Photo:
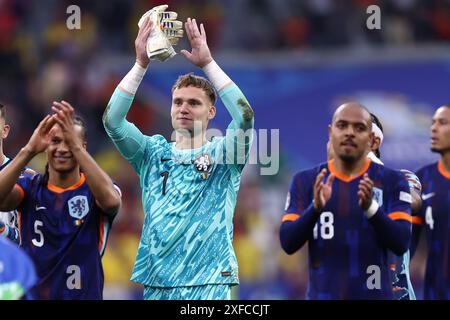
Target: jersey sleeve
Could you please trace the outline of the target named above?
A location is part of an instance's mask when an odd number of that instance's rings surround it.
[[[283,216],[282,221],[292,221],[297,219],[310,203],[312,200],[308,199],[307,194],[307,190],[310,186],[307,185],[309,180],[305,174],[299,174],[295,175],[290,184],[287,196],[284,215]]]
[[[104,256],[103,255],[105,251],[108,239],[112,226],[113,222],[116,217],[118,212],[112,213],[114,214],[109,214],[105,212],[94,202],[95,210],[98,210],[99,228],[99,240],[98,247],[100,256]],[[116,191],[122,199],[122,192],[118,184],[113,181],[113,186]]]
[[[0,221],[0,237],[4,237],[7,238],[12,241],[18,245],[20,245],[20,237],[19,230],[14,226],[5,224],[4,222]]]
[[[305,244],[312,235],[314,226],[321,212],[315,210],[313,206],[311,197],[309,194],[312,187],[311,172],[306,172],[295,176],[290,186],[284,215],[283,216],[279,234],[280,238],[280,243],[284,251],[289,254],[293,254]]]
[[[401,171],[407,180],[409,188],[412,189],[416,190],[420,195],[422,191],[422,186],[420,180],[415,173],[405,169],[401,169],[400,171]]]
[[[103,119],[104,128],[118,150],[125,159],[132,164],[135,169],[139,167],[142,161],[145,147],[146,137],[134,124],[127,121],[126,116],[134,99],[134,96],[126,93],[120,89],[118,87],[114,92],[109,102],[104,114]]]
[[[388,185],[392,186],[389,190],[389,197],[388,201],[386,205],[386,212],[388,216],[391,220],[404,220],[412,223],[411,212],[411,208],[412,198],[410,192],[409,186],[407,182],[402,173],[393,171],[392,172],[388,180]]]
[[[232,118],[231,122],[227,128],[225,137],[223,141],[223,149],[225,152],[225,159],[226,163],[234,166],[241,172],[248,160],[251,146],[253,139],[253,134],[254,122],[253,111],[244,95],[237,85],[233,84],[220,91],[219,95],[222,101]]]
[[[30,169],[25,169],[19,177],[14,187],[15,188],[19,191],[20,195],[20,202],[21,204],[26,195],[30,190],[34,179],[37,178],[38,174],[34,171]]]

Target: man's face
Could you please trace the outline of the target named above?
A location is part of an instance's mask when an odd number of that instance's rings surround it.
[[[76,169],[78,165],[76,160],[68,146],[65,141],[63,133],[61,127],[57,123],[50,131],[51,138],[50,143],[46,151],[48,160],[49,167],[55,171],[59,173],[68,173]],[[77,134],[77,139],[83,140],[83,130],[81,126],[75,125],[75,130]],[[82,146],[86,147],[85,142]]]
[[[191,86],[175,89],[172,96],[172,104],[171,111],[172,125],[175,130],[187,130],[192,134],[194,131],[194,127],[205,131],[210,120],[215,116],[216,110],[214,106],[212,105],[210,100],[202,89]]]
[[[370,148],[373,141],[373,134],[370,125],[371,124],[370,115],[362,108],[351,105],[339,109],[336,113],[333,122],[329,128],[330,141],[335,157],[339,157],[343,162],[355,162],[365,156]]]
[[[450,107],[440,107],[435,113],[432,120],[431,131],[431,150],[441,154],[445,152],[450,151]]]

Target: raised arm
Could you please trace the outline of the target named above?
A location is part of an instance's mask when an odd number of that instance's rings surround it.
[[[188,18],[185,24],[185,28],[188,39],[192,48],[191,52],[184,50],[180,51],[191,63],[203,69],[206,75],[217,91],[221,99],[233,119],[228,128],[226,138],[226,145],[227,149],[233,147],[237,154],[246,156],[248,154],[254,122],[254,112],[241,90],[218,65],[213,59],[207,43],[206,32],[202,23],[198,29],[196,20]]]
[[[216,63],[213,59],[207,43],[206,32],[202,23],[199,30],[196,20],[188,18],[185,24],[186,34],[192,48],[191,52],[182,49],[180,53],[186,57],[191,63],[203,69],[209,80],[211,81],[232,117],[236,123],[237,127],[245,130],[253,127],[253,111],[242,92]]]
[[[48,136],[49,131],[56,121],[52,116],[48,115],[43,119],[35,130],[32,136],[25,147],[23,147],[12,161],[4,169],[0,171],[0,211],[10,211],[16,209],[20,203],[24,195],[21,193],[21,189],[15,187],[16,182],[19,178],[23,169],[34,157],[36,155],[44,151],[50,143],[49,134]]]
[[[144,145],[145,137],[139,129],[133,124],[126,120],[126,116],[134,99],[135,94],[147,70],[150,61],[147,55],[146,48],[147,40],[153,25],[148,16],[144,21],[140,28],[135,42],[136,62],[133,67],[126,76],[122,79],[112,96],[103,115],[103,124],[108,135],[124,158],[136,167],[141,161],[144,155],[145,143]]]
[[[86,150],[80,137],[76,134],[73,120],[74,110],[70,104],[64,101],[59,102],[54,102],[52,109],[56,114],[54,115],[56,121],[61,127],[66,142],[81,168],[86,178],[87,183],[96,200],[97,205],[106,213],[114,216],[118,211],[121,204],[121,198],[119,192],[115,187],[111,179],[98,165]]]

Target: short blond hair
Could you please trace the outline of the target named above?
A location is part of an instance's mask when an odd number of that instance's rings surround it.
[[[197,76],[192,73],[190,73],[183,75],[179,76],[172,88],[172,93],[177,89],[181,88],[186,87],[192,86],[203,90],[210,100],[212,105],[216,105],[215,104],[217,97],[215,90],[211,83],[205,78],[200,76]]]

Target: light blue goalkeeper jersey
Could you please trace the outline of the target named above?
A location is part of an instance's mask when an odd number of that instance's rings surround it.
[[[197,149],[177,150],[173,142],[169,143],[162,135],[145,136],[132,124],[123,119],[131,104],[133,97],[117,89],[112,97],[104,117],[104,123],[107,132],[121,153],[132,165],[138,174],[142,190],[142,200],[145,217],[135,265],[131,279],[147,286],[166,287],[192,286],[210,284],[238,284],[238,266],[232,243],[233,239],[233,215],[243,167],[248,157],[252,136],[248,136],[244,144],[228,131],[226,137],[216,138]],[[220,92],[220,97],[234,119],[228,128],[252,129],[253,125],[253,117],[244,121],[246,101],[238,87],[233,84]],[[113,119],[120,109],[121,126]]]
[[[132,279],[145,285],[166,287],[198,285],[219,283],[238,284],[238,266],[232,245],[233,235],[233,216],[241,173],[240,168],[232,165],[216,164],[223,153],[224,138],[214,139],[200,148],[183,152],[176,150],[173,143],[168,143],[161,135],[146,138],[144,159],[140,165],[135,165],[143,191],[142,197],[145,219]],[[200,162],[205,163],[206,168],[200,168]]]

